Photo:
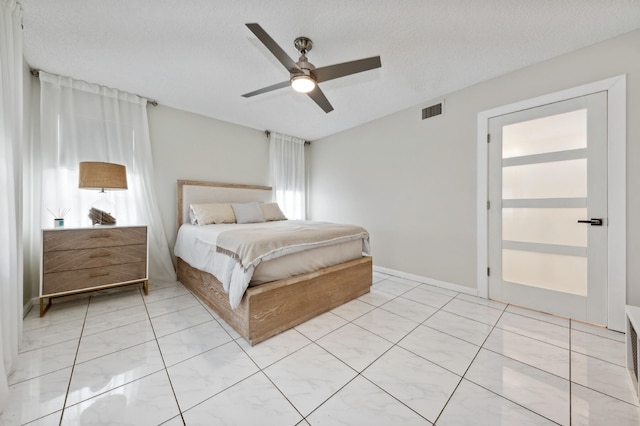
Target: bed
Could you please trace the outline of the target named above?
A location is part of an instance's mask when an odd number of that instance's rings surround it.
[[[262,262],[254,271],[255,280],[249,283],[247,288],[233,305],[224,285],[211,273],[203,269],[197,258],[186,259],[186,251],[177,250],[177,275],[180,281],[210,307],[252,346],[370,291],[372,280],[372,258],[364,255],[360,249],[354,257],[354,248],[358,241],[351,239],[337,241],[343,248],[321,247],[312,247],[329,255],[329,266],[307,265],[322,257],[321,253],[307,252],[296,252]],[[177,185],[177,224],[179,234],[195,232],[189,218],[189,205],[202,203],[230,203],[269,202],[273,199],[270,187],[185,180],[178,180]],[[281,269],[278,263],[284,261],[299,266],[300,270],[294,270],[294,276],[278,278]],[[181,234],[175,246],[180,244]],[[183,259],[179,254],[185,253]]]

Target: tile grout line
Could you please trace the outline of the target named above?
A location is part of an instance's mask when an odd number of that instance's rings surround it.
[[[573,389],[572,376],[572,366],[573,362],[572,357],[572,321],[573,320],[569,319],[569,376],[569,426],[571,426],[573,422],[573,416],[572,409],[573,411],[572,402],[572,393]]]
[[[303,418],[299,421],[303,421],[305,417],[286,396],[257,363],[233,337],[212,314],[208,309],[207,312],[211,315],[213,320],[216,321],[229,337],[231,340],[192,357],[182,361],[180,363],[201,355],[224,345],[231,343],[235,343],[238,347],[249,359],[257,367],[258,371],[230,385],[211,396],[191,407],[187,411],[192,409],[215,397],[216,396],[221,394],[240,383],[254,376],[259,373],[262,373],[277,390],[298,413]],[[284,357],[264,367],[267,368],[284,358],[305,348],[314,343],[311,339],[309,339],[301,333],[296,330],[296,331],[309,340],[309,343],[288,354]],[[187,425],[184,419],[182,410],[178,404],[183,424]],[[200,304],[204,307],[203,302],[189,290],[190,294],[194,295]],[[174,394],[177,403],[177,397],[174,390]]]
[[[548,371],[524,361],[513,358],[505,354],[496,351],[489,348],[481,347],[485,350],[494,354],[496,354],[514,361],[539,371],[550,375],[563,380],[568,381],[569,379]],[[563,349],[562,347],[557,349]],[[566,348],[565,350],[569,351]]]
[[[614,396],[612,396],[604,392],[576,382],[572,382],[572,384],[574,384],[588,390],[614,400],[617,402],[626,404],[637,409],[640,408],[640,406],[637,405],[624,400]]]
[[[548,342],[508,330],[497,327],[504,331],[508,332],[543,343],[548,344],[560,349],[568,350],[569,360],[569,370],[571,367],[571,358],[570,341],[568,349],[553,344]],[[484,349],[498,354],[504,357],[523,364],[543,372],[550,374],[563,380],[567,380],[563,378],[540,368],[496,352],[486,348]],[[534,413],[539,416],[544,418],[554,423],[558,424],[558,423],[547,417],[506,397],[496,394]],[[556,324],[531,317],[508,311],[510,313],[514,315],[518,315],[525,318],[542,322],[546,324],[555,325],[561,327],[563,327]],[[571,390],[570,370],[569,372],[569,387]],[[564,328],[569,328],[569,341],[571,333],[570,326]],[[507,307],[504,312],[507,312],[507,308],[512,304],[507,304]],[[570,412],[569,420],[571,424],[571,411]],[[569,394],[569,402],[571,399],[571,394]],[[477,385],[483,387],[477,383],[473,382]],[[571,406],[569,406],[570,410],[571,410]],[[494,392],[488,389],[487,390]]]
[[[363,371],[365,370],[392,349],[399,345],[359,325],[354,323],[354,321],[371,312],[376,309],[380,309],[385,310],[380,306],[376,306],[368,304],[374,308],[352,320],[348,320],[338,314],[333,313],[348,322],[339,326],[335,329],[330,331],[314,340],[311,340],[309,344],[291,353],[294,353],[310,345],[310,344],[314,344],[318,347],[326,352],[340,362],[344,364],[349,368],[353,370],[356,374],[353,378],[346,383],[329,396],[328,398],[323,401],[306,416],[303,416],[302,420],[306,421],[307,417],[316,411],[330,399],[333,397],[343,389],[350,383],[354,381],[356,378],[361,377],[366,380],[397,401],[421,417],[425,418],[403,402],[399,400],[394,396],[390,394],[385,390],[375,383],[371,382],[367,377],[362,375],[362,373],[355,369],[351,366],[341,359],[336,355],[319,344],[318,341],[332,333],[350,324],[357,327],[382,339],[386,341],[392,345],[366,366],[361,370]],[[393,298],[383,304],[383,305],[392,301],[402,296],[400,295],[395,295]],[[418,322],[417,326],[407,333],[407,335],[411,333],[422,324]],[[269,378],[270,382],[271,381],[277,389],[277,385]],[[289,354],[281,359],[282,360],[292,354]],[[387,312],[396,315],[395,313],[384,310]],[[304,336],[304,334],[298,331],[298,332]],[[288,401],[292,404],[287,397],[287,401]],[[399,347],[403,350],[405,348]],[[404,318],[402,317],[398,315],[400,318]],[[272,366],[275,362],[271,364]],[[407,336],[405,335],[403,338]]]
[[[508,304],[508,306],[513,306],[523,310],[537,313],[541,315],[547,315],[554,318],[565,319],[572,324],[575,322],[590,327],[600,328],[624,336],[625,333],[612,330],[605,327],[601,327],[569,318],[562,317],[552,314],[523,307],[524,306]],[[557,323],[540,318],[518,312],[510,311],[507,310],[508,313],[530,319],[565,328],[569,328],[571,325],[564,326]],[[624,343],[624,342],[617,339],[582,329],[575,328],[571,328],[572,330],[592,336],[613,341],[615,342]]]
[[[267,375],[261,368],[259,372],[263,374],[267,379],[291,406],[296,412],[300,415],[301,419],[297,424],[301,423],[301,422],[306,420],[306,416],[302,414],[298,408],[294,405],[284,393],[271,378],[268,374]],[[315,342],[310,342],[309,345],[305,345],[304,347],[299,349],[299,350],[304,348]],[[272,365],[274,364],[269,364]]]
[[[588,358],[594,359],[620,368],[627,368],[608,360],[596,357],[573,349],[572,344],[573,320],[570,320],[569,337],[569,371],[570,393],[569,395],[570,399],[570,409],[572,409],[571,403],[572,399],[573,385],[574,383],[584,388],[624,403],[638,408],[638,406],[620,398],[617,396],[611,395],[605,392],[577,382],[573,382],[572,377],[572,363],[573,365],[572,355],[574,352]],[[578,329],[574,330],[578,332],[588,333]],[[601,337],[606,339],[608,338],[592,334],[594,336]],[[613,339],[607,339],[610,340],[616,341]]]
[[[457,298],[458,294],[454,296],[446,295],[442,295],[450,298],[449,300],[438,308],[427,304],[410,299],[404,298],[404,299],[413,301],[427,307],[435,309],[433,313],[427,317],[424,321],[420,322],[395,343],[388,340],[376,333],[350,321],[346,324],[344,324],[336,329],[337,330],[348,324],[352,324],[379,337],[387,342],[391,343],[391,346],[361,370],[364,371],[394,348],[397,347],[410,353],[422,359],[459,377],[460,377],[460,380],[442,408],[436,419],[433,423],[434,425],[444,410],[444,409],[455,392],[462,381],[464,375],[460,376],[456,373],[428,359],[427,359],[416,353],[399,345],[400,342],[416,330],[425,323],[430,318],[437,313],[441,311],[449,313],[457,316],[461,316],[442,309],[448,304],[448,303]],[[354,381],[357,377],[361,377],[404,406],[422,418],[429,422],[429,420],[402,401],[382,388],[376,383],[373,382],[356,370],[356,376],[331,395],[310,413],[309,415],[317,410],[350,383]],[[405,318],[393,312],[388,311],[382,307],[386,304],[401,297],[405,294],[412,291],[408,290],[403,293],[398,295],[379,306],[375,306],[372,310],[367,313],[371,312],[376,309],[380,309],[395,315],[401,318]],[[338,360],[346,364],[346,363],[331,352],[325,349],[317,343],[318,338],[314,343],[329,353]],[[466,341],[455,336],[450,336],[466,343]],[[322,338],[336,330],[333,330],[320,338]],[[478,347],[478,351],[475,356],[480,352],[481,347]],[[367,314],[365,313],[356,318],[357,319]],[[449,335],[433,328],[432,329],[445,334]],[[415,286],[412,290],[418,287],[420,286]],[[486,339],[487,339],[490,333],[490,331]],[[348,367],[353,368],[347,364]],[[503,310],[500,315],[502,316]],[[306,417],[304,417],[305,421]],[[475,320],[468,318],[468,319]]]
[[[561,424],[523,405],[504,396],[499,394],[492,390],[486,387],[481,384],[467,378],[462,379],[465,380],[485,390],[490,393],[511,403],[523,409],[536,415],[537,416],[549,421],[550,422],[557,425]]]
[[[594,333],[590,331],[587,331],[575,328],[571,329],[577,332],[587,334],[590,336],[596,337],[624,344],[624,337],[622,341],[615,338],[604,336],[600,334]],[[603,330],[608,330],[612,332],[613,333],[618,333],[622,336],[625,336],[625,333],[615,331],[607,328],[603,328]],[[573,325],[574,320],[570,319],[570,320]],[[597,327],[599,326],[591,325],[589,326],[593,327]],[[575,321],[575,322],[580,323],[579,321]]]
[[[400,346],[398,346],[398,342],[405,338],[409,334],[417,329],[422,323],[417,323],[417,325],[403,336],[399,341],[395,343],[353,322],[367,314],[377,309],[380,309],[391,314],[396,315],[401,318],[403,317],[393,312],[388,311],[382,308],[382,306],[400,297],[405,293],[412,290],[408,290],[399,295],[388,294],[395,297],[385,302],[379,306],[372,305],[366,302],[360,301],[374,308],[356,317],[352,320],[349,320],[331,311],[330,312],[347,322],[341,325],[335,329],[328,332],[314,340],[309,339],[306,335],[297,330],[296,331],[311,341],[310,343],[289,354],[277,361],[269,365],[272,365],[310,345],[315,344],[319,348],[326,352],[340,362],[344,364],[349,368],[355,371],[356,375],[350,380],[329,396],[316,407],[306,416],[302,415],[295,405],[284,395],[280,389],[263,370],[263,373],[276,388],[282,393],[285,398],[294,408],[303,417],[301,421],[306,421],[307,417],[316,411],[330,399],[352,382],[357,378],[361,377],[366,380],[413,412],[422,418],[428,421],[425,417],[392,395],[375,383],[371,382],[367,377],[362,375],[362,373],[356,370],[330,351],[319,345],[317,341],[336,331],[350,324],[351,324],[384,340],[392,344],[391,346],[361,370],[365,370],[396,346],[401,349],[406,350]],[[422,357],[407,350],[407,351],[423,359]],[[425,360],[436,365],[433,361]],[[428,320],[435,312],[427,318]],[[353,300],[360,300],[357,298]],[[425,306],[430,306],[428,305],[422,304]]]
[[[512,333],[522,337],[525,337],[534,340],[538,342],[545,343],[554,347],[566,350],[569,348],[565,347],[559,346],[556,344],[547,342],[538,338],[533,337],[510,330],[502,328],[503,327],[497,327],[504,331]]]
[[[135,344],[131,346],[124,347],[115,351],[100,355],[94,358],[88,359],[78,363],[76,358],[73,365],[74,369],[78,364],[82,364],[89,363],[102,358],[117,354],[119,352],[131,349],[140,346],[144,345],[153,341],[155,339],[151,339],[146,341]],[[105,394],[109,392],[122,387],[146,377],[156,373],[162,370],[159,370],[140,377],[130,382],[119,385],[115,387],[96,394],[88,398],[75,403],[66,408],[72,407],[81,403],[87,401]],[[88,336],[92,336],[99,333],[89,334]],[[65,402],[68,395],[69,389],[65,398]],[[109,329],[108,331],[113,329]]]
[[[301,347],[268,365],[263,369],[245,350],[235,339],[233,340],[236,344],[249,359],[255,364],[259,371],[240,381],[228,387],[232,387],[250,377],[254,376],[255,374],[262,373],[267,379],[278,391],[293,408],[302,418],[297,424],[306,419],[306,418],[300,411],[289,399],[280,388],[276,385],[268,374],[264,370],[291,355],[298,352],[307,347],[315,343],[315,342],[307,337],[303,334],[298,331],[294,327],[293,329],[304,337],[310,341]]]
[[[84,319],[80,333],[80,336],[78,340],[78,345],[71,369],[69,380],[65,394],[64,399],[62,406],[60,419],[57,425],[61,426],[64,416],[66,409],[66,405],[68,398],[70,390],[70,386],[72,382],[73,378],[73,374],[75,369],[80,347],[82,342],[84,328],[86,323],[87,318],[89,309],[93,296],[90,296],[88,300],[86,309]]]
[[[154,334],[154,340],[158,349],[164,367],[163,369],[166,375],[170,385],[179,413],[179,415],[182,421],[183,425],[186,425],[181,407],[176,394],[175,389],[164,358],[161,348],[159,344],[157,335],[155,331],[154,325],[147,307],[147,303],[143,296],[143,302],[153,334]],[[163,422],[164,423],[176,417],[175,416]],[[155,374],[154,372],[150,374]]]
[[[82,322],[82,327],[81,327],[75,354],[71,367],[65,367],[28,379],[29,380],[41,377],[45,375],[60,371],[66,368],[71,368],[69,380],[65,394],[62,408],[47,414],[37,419],[32,420],[30,423],[56,413],[59,410],[61,414],[59,424],[61,424],[65,409],[81,403],[79,402],[68,407],[65,406],[68,399],[70,388],[70,386],[77,363],[77,359],[81,343],[84,336],[84,331],[88,317],[88,312],[92,301],[95,295],[91,295],[87,297],[85,312]],[[49,347],[54,345],[47,345],[32,349],[33,350],[37,350]],[[79,321],[79,319],[61,322],[60,324],[65,324],[75,321]],[[111,354],[104,354],[93,359],[96,359]],[[63,343],[76,339],[70,339],[58,343]],[[92,360],[86,360],[81,363],[87,362]],[[48,327],[48,326],[37,328],[39,329]],[[139,289],[137,293],[141,294]],[[54,326],[59,324],[53,324]],[[127,347],[122,349],[128,349]],[[19,383],[25,382],[23,381]]]
[[[446,310],[443,308],[453,300],[459,298],[460,292],[454,296],[443,295],[451,298],[447,302],[443,304],[438,308],[420,302],[416,302],[435,309],[437,309],[423,321],[418,324],[415,328],[410,331],[402,338],[390,348],[385,353],[397,346],[398,347],[428,362],[453,374],[461,378],[458,383],[443,406],[433,423],[435,425],[437,421],[444,411],[444,410],[453,396],[464,378],[464,376],[477,356],[482,347],[495,327],[497,323],[502,316],[507,307],[501,311],[499,316],[492,328],[483,342],[480,346],[450,334],[429,326],[425,324],[429,319],[441,311],[447,313],[463,318],[477,322],[481,324],[488,325],[488,324],[476,320],[472,318],[468,318],[458,314]],[[461,375],[442,366],[414,352],[399,345],[401,341],[421,326],[424,326],[436,331],[442,333],[451,337],[478,347],[476,354],[463,374]],[[412,408],[408,406],[403,402],[394,397],[392,394],[388,394],[410,409],[415,412]],[[365,369],[382,357],[382,355],[371,363]],[[489,308],[491,307],[480,304],[475,304],[477,305]],[[381,388],[376,384],[370,381],[372,383],[381,389],[386,392],[385,390]],[[497,310],[495,307],[491,309]],[[475,303],[473,302],[467,301],[470,303]],[[420,415],[417,411],[416,414]],[[457,299],[460,300],[465,300],[463,299]]]
[[[450,401],[453,396],[458,389],[462,381],[473,364],[484,345],[495,328],[498,322],[504,313],[504,309],[489,332],[476,352],[476,353],[462,375],[461,375],[457,385],[456,386],[449,396],[449,397],[440,411],[434,422],[434,426],[440,418]]]
[[[357,324],[353,323],[353,321],[349,321],[336,329],[319,338],[312,342],[321,349],[325,351],[348,367],[355,371],[356,375],[350,380],[333,393],[319,405],[310,412],[307,416],[303,416],[303,420],[306,421],[307,417],[316,411],[343,389],[357,378],[360,377],[366,380],[370,383],[417,415],[429,422],[425,417],[378,385],[370,380],[361,373],[364,371],[390,351],[395,347],[406,350],[397,344],[404,338],[418,328],[422,323],[418,323],[415,327],[402,337],[399,341],[395,343]],[[392,345],[360,371],[356,370],[337,356],[317,343],[317,341],[329,334],[349,324],[351,324],[380,338],[390,343]],[[368,313],[376,309],[383,309],[379,306],[366,313]],[[394,300],[399,297],[399,295],[389,301]],[[408,350],[407,351],[417,356],[419,356]],[[361,315],[355,319],[357,319],[366,314]],[[391,314],[398,315],[393,313]]]
[[[506,311],[506,306],[490,332],[487,335],[482,344],[479,348],[476,354],[463,374],[460,381],[443,407],[434,425],[436,424],[448,404],[462,382],[465,379],[474,384],[497,396],[506,400],[540,417],[550,421],[555,424],[559,424],[558,423],[535,411],[521,404],[495,392],[471,380],[464,378],[475,361],[481,350],[484,349],[490,351],[489,349],[484,348],[484,345],[493,331],[494,331],[498,323],[502,316]],[[497,354],[509,359],[513,359],[502,354]],[[513,360],[517,362],[522,362],[517,360]],[[524,363],[522,364],[529,365]]]
[[[327,401],[334,396],[343,388],[349,383],[350,383],[358,377],[361,377],[401,404],[413,412],[417,415],[429,422],[431,421],[426,418],[421,414],[416,411],[405,403],[381,387],[377,384],[368,379],[366,376],[362,375],[362,371],[363,372],[390,351],[394,348],[397,347],[410,353],[437,367],[441,368],[461,378],[456,386],[456,387],[450,395],[447,401],[441,410],[439,415],[433,423],[435,425],[437,420],[440,416],[444,410],[449,401],[457,389],[463,378],[463,377],[452,371],[414,352],[399,345],[400,342],[410,334],[416,330],[421,326],[426,326],[424,323],[430,318],[436,314],[441,311],[453,314],[454,315],[481,323],[481,322],[455,314],[442,309],[449,303],[458,297],[459,293],[455,296],[440,294],[443,296],[451,298],[445,303],[437,308],[433,306],[420,302],[405,298],[404,299],[413,301],[427,307],[435,309],[435,311],[427,317],[424,321],[420,322],[412,329],[408,332],[400,339],[396,343],[392,342],[376,333],[373,332],[357,324],[353,323],[353,321],[348,322],[356,326],[377,336],[387,341],[393,345],[385,351],[375,359],[371,362],[360,372],[356,371],[357,375],[350,381],[333,394],[319,406],[314,409],[312,413],[318,409]],[[397,315],[401,318],[405,318],[395,313],[385,310],[382,306],[396,299],[401,297],[405,294],[412,290],[408,290],[400,295],[397,295],[393,298],[379,306],[374,306],[374,309],[381,309],[392,314]],[[466,342],[466,341],[455,336],[450,335],[434,328],[428,327],[434,330],[448,335],[461,341]],[[331,352],[327,351],[337,359],[345,363],[343,361]],[[476,353],[476,357],[479,351],[482,347],[478,347],[478,352]],[[417,286],[412,289],[419,288]],[[482,306],[484,305],[478,304]],[[329,334],[333,332],[328,333]]]
[[[303,418],[301,421],[303,420],[308,422],[307,418],[321,407],[343,389],[350,383],[360,376],[360,373],[352,367],[332,353],[323,347],[319,345],[315,340],[310,343],[315,345],[322,350],[326,352],[352,370],[357,374],[324,400],[308,414],[306,416],[301,414]],[[299,412],[299,411],[288,398],[285,397],[295,409]],[[277,389],[280,390],[275,383],[272,382]],[[272,380],[269,378],[270,382]]]
[[[516,359],[509,356],[486,347],[484,345],[492,332],[497,328],[504,332],[511,333],[515,335],[533,340],[537,342],[549,345],[555,348],[565,350],[570,352],[569,348],[564,348],[541,340],[512,331],[501,328],[497,325],[503,315],[501,315],[493,326],[491,330],[483,342],[479,347],[482,349],[515,361],[540,371],[554,376],[566,381],[568,379],[521,360]],[[423,323],[425,326],[454,338],[473,345],[478,346],[477,344],[470,342],[459,337],[438,329]],[[459,316],[461,315],[447,311],[443,311],[466,319],[470,318]],[[507,311],[505,307],[504,313],[513,313]],[[549,324],[556,325],[551,323],[546,323]],[[489,324],[483,323],[481,323],[487,325]],[[529,317],[527,318],[534,319]],[[475,320],[473,321],[480,322]],[[589,356],[584,354],[582,355]],[[606,362],[605,360],[601,360]]]
[[[442,415],[449,404],[449,403],[460,386],[460,383],[464,380],[464,376],[467,372],[473,363],[480,352],[480,349],[483,349],[481,345],[476,352],[476,353],[464,372],[460,377],[460,379],[449,395],[449,396],[440,410],[440,411],[436,417],[433,421],[433,423],[435,426]],[[421,325],[428,321],[432,316],[441,311],[446,312],[443,308],[448,305],[450,301],[457,298],[461,294],[459,293],[451,298],[448,302],[443,305],[435,312],[422,322]],[[431,362],[441,368],[445,368],[432,361]],[[485,339],[485,340],[489,337],[490,331]],[[466,343],[466,340],[460,339],[462,341]],[[459,375],[453,372],[451,372],[457,376]],[[433,330],[440,331],[430,327]],[[459,338],[455,336],[450,336],[455,338]],[[415,354],[417,356],[421,355]],[[502,313],[499,315],[502,316]],[[491,330],[493,331],[493,327]],[[413,353],[412,351],[409,352]],[[445,370],[449,371],[448,369]]]

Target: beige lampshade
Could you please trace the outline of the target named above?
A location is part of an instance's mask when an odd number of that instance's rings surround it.
[[[79,188],[83,189],[116,190],[126,190],[127,186],[126,169],[124,165],[101,162],[80,162],[79,167]]]

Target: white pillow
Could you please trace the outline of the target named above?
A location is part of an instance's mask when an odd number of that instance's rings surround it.
[[[277,203],[260,203],[259,205],[263,215],[265,221],[271,221],[288,220],[284,214],[279,207]]]
[[[235,203],[231,204],[234,214],[235,212],[236,222],[240,224],[243,223],[257,223],[266,222],[258,203],[256,202],[251,203]]]
[[[208,203],[204,204],[190,204],[190,213],[191,223],[197,225],[203,225],[225,223],[235,223],[236,219],[230,203]]]

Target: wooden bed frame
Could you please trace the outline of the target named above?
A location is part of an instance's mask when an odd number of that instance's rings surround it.
[[[194,268],[181,258],[177,258],[177,278],[209,306],[236,331],[252,345],[256,344],[349,301],[369,292],[372,282],[372,257],[363,257],[357,259],[309,273],[248,288],[236,310],[231,308],[228,295],[224,290],[221,283],[211,274]],[[179,180],[177,184],[177,209],[178,229],[183,223],[189,204],[204,202],[228,202],[271,201],[271,187]],[[206,193],[206,188],[211,188],[211,199]],[[191,195],[186,192],[189,188],[196,189]]]

